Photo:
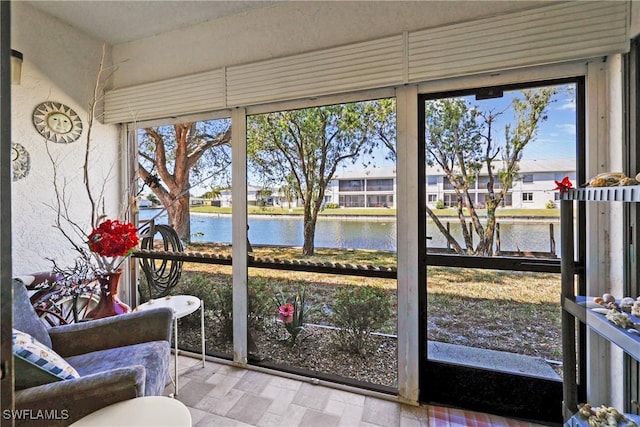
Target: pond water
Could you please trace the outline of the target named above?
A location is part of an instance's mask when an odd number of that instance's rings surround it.
[[[333,218],[320,217],[317,224],[315,240],[315,246],[319,248],[364,249],[396,251],[396,221],[394,217],[356,218],[345,217]],[[543,222],[503,220],[500,225],[501,249],[507,251],[524,250],[546,252],[550,251],[550,238],[549,223],[553,224],[556,248],[560,249],[560,228],[557,220],[552,218]],[[253,245],[303,246],[303,222],[301,217],[256,215],[249,217],[249,241]],[[231,243],[232,224],[230,215],[205,214],[191,214],[192,242]],[[446,240],[433,223],[428,220],[427,233],[431,239],[427,241],[428,247],[438,248],[446,246]],[[450,224],[452,234],[461,242],[460,226],[455,219],[451,219]],[[148,209],[140,211],[140,219],[148,219],[157,214],[158,210]],[[168,217],[164,214],[155,219],[157,223],[166,223]]]

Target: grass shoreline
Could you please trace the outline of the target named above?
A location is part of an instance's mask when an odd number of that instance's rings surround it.
[[[396,217],[396,209],[390,208],[339,208],[337,209],[325,209],[319,213],[319,217],[344,216]],[[506,208],[495,211],[498,218],[519,218],[523,219],[538,218],[559,218],[560,214],[559,209],[524,209]],[[303,212],[302,208],[295,208],[291,210],[279,208],[248,206],[248,215],[291,216],[302,216]],[[190,213],[230,215],[232,212],[232,207],[196,206],[190,208]],[[458,216],[456,209],[439,209],[434,210],[438,217],[447,218],[457,218]],[[486,218],[486,210],[479,209],[478,213],[481,218]],[[468,216],[466,209],[464,214]]]

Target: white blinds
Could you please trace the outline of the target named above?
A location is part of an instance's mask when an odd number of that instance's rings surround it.
[[[629,51],[629,3],[620,1],[588,2],[581,1],[556,4],[526,11],[407,33],[370,41],[226,68],[107,92],[105,102],[105,123],[115,123],[171,117],[227,108],[379,88],[456,76],[583,59]]]

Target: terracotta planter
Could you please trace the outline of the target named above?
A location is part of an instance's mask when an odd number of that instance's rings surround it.
[[[85,317],[85,319],[98,319],[130,312],[131,308],[126,304],[119,300],[118,295],[118,285],[122,270],[119,269],[114,272],[108,273],[97,278],[100,284],[101,297],[98,303]]]

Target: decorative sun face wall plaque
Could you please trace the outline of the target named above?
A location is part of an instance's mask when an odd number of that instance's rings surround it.
[[[12,158],[13,180],[14,181],[24,178],[28,175],[30,168],[30,158],[29,154],[25,148],[20,144],[16,143],[12,143]]]
[[[33,116],[33,121],[34,125],[40,134],[44,136],[47,140],[58,143],[70,143],[76,141],[80,136],[82,132],[82,123],[79,117],[74,110],[60,103],[48,101],[40,104],[34,109]]]

